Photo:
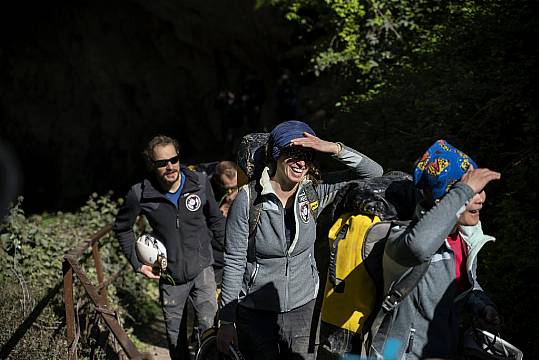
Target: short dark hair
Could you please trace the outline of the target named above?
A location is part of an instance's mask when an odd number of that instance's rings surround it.
[[[172,145],[175,147],[176,153],[179,153],[179,144],[177,140],[172,138],[165,135],[157,135],[152,138],[148,143],[143,153],[148,166],[151,170],[153,163],[153,151],[156,146],[163,146]]]
[[[237,166],[234,162],[230,161],[221,161],[216,165],[215,172],[216,176],[217,174],[218,179],[217,179],[220,184],[222,182],[221,181],[220,177],[224,175],[224,176],[229,179],[233,179],[235,175],[236,177],[237,175]]]

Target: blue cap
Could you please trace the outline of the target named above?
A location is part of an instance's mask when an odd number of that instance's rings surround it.
[[[438,140],[431,146],[415,164],[414,173],[414,182],[419,188],[430,189],[434,199],[438,199],[444,196],[450,190],[453,185],[459,181],[471,165],[474,169],[478,169],[476,163],[468,156],[448,143],[444,140]]]
[[[271,154],[273,159],[276,160],[279,158],[282,149],[290,146],[291,140],[304,137],[304,131],[316,137],[314,130],[310,126],[305,123],[301,121],[293,120],[283,122],[278,125],[272,130],[270,134],[269,141],[271,148]]]

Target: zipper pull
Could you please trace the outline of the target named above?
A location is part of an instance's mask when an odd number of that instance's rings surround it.
[[[180,226],[179,215],[179,214],[177,214],[176,219],[176,227],[178,230]]]
[[[415,330],[413,327],[410,331],[410,334],[408,346],[406,352],[406,353],[410,353],[412,351],[414,339]]]
[[[289,262],[289,258],[287,254],[286,260],[285,275],[286,276],[288,276],[288,270]]]

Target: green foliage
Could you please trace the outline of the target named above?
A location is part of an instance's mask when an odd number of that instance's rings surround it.
[[[428,52],[440,42],[440,33],[452,19],[462,17],[473,11],[475,5],[473,1],[407,0],[372,0],[368,1],[350,0],[326,0],[322,1],[306,0],[267,0],[258,2],[258,6],[269,4],[279,7],[284,13],[286,18],[299,24],[304,34],[300,36],[312,46],[311,62],[313,71],[317,74],[338,67],[339,74],[353,79],[356,83],[356,92],[360,99],[368,99],[377,93],[377,88],[384,83],[384,77],[387,72],[411,67],[410,56],[416,53]],[[342,98],[341,104],[347,100]]]
[[[539,34],[539,21],[536,16],[537,2],[521,0],[495,1],[376,1],[362,2],[364,9],[359,10],[354,2],[324,1],[275,1],[271,2],[289,10],[288,17],[305,27],[305,40],[314,45],[313,56],[318,69],[326,69],[332,64],[340,64],[331,68],[333,89],[338,97],[337,108],[324,109],[335,115],[313,126],[325,129],[324,137],[338,139],[359,149],[383,164],[385,169],[411,170],[414,161],[437,139],[442,138],[469,154],[478,164],[502,172],[502,180],[487,187],[487,205],[482,212],[483,226],[486,232],[495,236],[498,240],[481,251],[478,273],[482,285],[495,301],[505,319],[502,336],[522,349],[527,358],[539,357],[539,329],[537,262],[539,255],[537,208],[539,146],[537,141],[539,60],[537,41]],[[348,26],[343,17],[355,23],[357,37],[346,37]],[[378,65],[369,67],[369,60]]]
[[[109,195],[100,197],[96,194],[92,194],[86,205],[82,207],[79,213],[65,213],[34,215],[26,217],[21,207],[23,198],[19,198],[18,203],[12,208],[2,229],[0,237],[4,254],[7,258],[6,271],[0,275],[4,276],[14,271],[18,272],[31,284],[38,284],[43,287],[53,286],[61,278],[62,270],[61,266],[63,255],[81,241],[89,238],[98,230],[105,225],[112,222],[116,208],[116,204],[112,202]]]
[[[56,286],[61,289],[62,281],[62,260],[65,253],[81,242],[88,239],[104,226],[113,222],[119,203],[111,199],[112,193],[102,196],[93,193],[85,204],[77,213],[64,213],[33,215],[26,217],[21,207],[22,197],[11,209],[0,229],[0,260],[4,265],[0,277],[0,286],[8,290],[0,317],[2,324],[7,324],[0,332],[0,343],[4,344],[41,299]],[[121,269],[123,275],[107,288],[107,293],[111,303],[121,320],[129,324],[144,322],[154,318],[159,311],[157,289],[157,284],[136,276],[119,249],[119,245],[112,234],[107,234],[99,243],[105,279]],[[21,340],[11,354],[18,358],[40,358],[45,354],[51,358],[63,358],[67,352],[67,345],[65,339],[63,292],[59,290],[53,297],[38,320]],[[90,356],[103,329],[103,325],[96,321],[95,312],[92,305],[85,305],[79,311],[80,326],[82,334],[79,343],[79,356]],[[81,261],[83,269],[93,284],[97,284],[97,273],[89,250],[83,254]],[[75,299],[89,300],[75,276]],[[113,354],[109,348],[98,352],[93,356],[108,358]]]
[[[538,5],[527,1],[484,1],[462,3],[460,9],[450,9],[455,16],[447,16],[430,29],[430,35],[418,40],[417,51],[402,53],[408,66],[387,68],[379,85],[370,96],[360,96],[364,88],[356,84],[346,71],[339,75],[348,100],[338,105],[348,111],[337,113],[326,128],[325,137],[338,139],[359,149],[383,164],[385,169],[411,170],[413,162],[437,139],[443,138],[471,156],[479,165],[500,171],[503,179],[487,187],[487,205],[482,212],[484,231],[498,238],[494,244],[490,244],[481,252],[478,272],[482,285],[497,304],[506,321],[501,335],[523,350],[526,357],[535,358],[539,355],[538,338],[539,311],[535,308],[538,301],[537,260],[539,256],[537,199],[538,179],[537,169],[539,146],[537,141],[539,57],[536,41],[539,35],[539,20],[533,14]]]

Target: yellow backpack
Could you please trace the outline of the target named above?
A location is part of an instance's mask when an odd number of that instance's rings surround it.
[[[369,216],[360,214],[356,215],[345,214],[336,221],[329,231],[328,239],[331,251],[330,268],[326,284],[322,309],[322,321],[339,327],[354,333],[358,333],[365,318],[370,315],[375,306],[376,290],[375,284],[365,267],[362,257],[362,247],[364,243],[366,233],[372,224],[381,221],[377,216]]]
[[[363,338],[363,330],[370,327],[369,321],[379,308],[379,302],[382,283],[381,264],[385,239],[391,225],[391,221],[381,221],[379,217],[374,215],[354,214],[344,214],[338,218],[329,231],[330,261],[321,312],[321,331],[322,345],[331,353],[360,352]]]
[[[358,354],[362,352],[364,339],[369,340],[369,331],[374,320],[380,311],[384,295],[382,261],[386,239],[392,225],[398,223],[407,223],[396,219],[403,218],[410,218],[410,208],[415,206],[415,191],[408,174],[394,172],[378,178],[368,179],[349,184],[347,188],[341,189],[335,199],[332,218],[336,219],[329,231],[328,237],[330,250],[328,272],[321,311],[320,336],[320,347],[333,356],[351,352]],[[413,196],[401,198],[409,193]]]

